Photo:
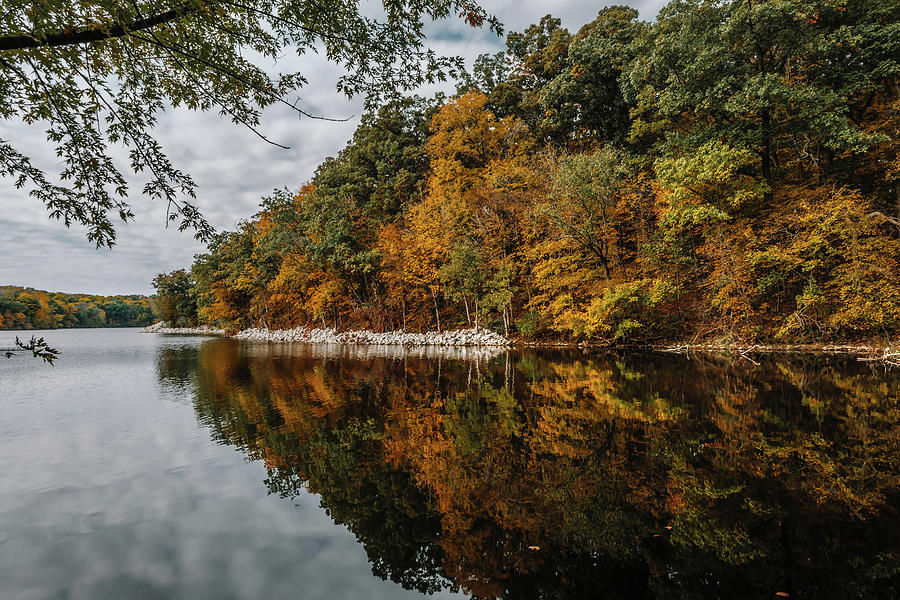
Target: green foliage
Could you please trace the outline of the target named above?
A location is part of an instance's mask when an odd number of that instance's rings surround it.
[[[321,165],[312,181],[317,196],[346,198],[358,210],[376,225],[395,219],[401,214],[406,203],[416,194],[428,168],[428,158],[424,150],[428,131],[428,115],[433,109],[433,103],[417,97],[408,97],[392,101],[364,114],[351,140],[335,159],[328,160]]]
[[[652,26],[641,36],[629,73],[629,96],[636,104],[632,138],[652,140],[663,154],[678,150],[689,153],[714,139],[755,154],[754,170],[770,187],[790,168],[807,167],[841,152],[864,152],[876,139],[864,131],[852,114],[859,106],[859,95],[880,88],[900,74],[900,41],[889,32],[896,31],[899,10],[894,2],[877,0],[860,3],[764,0],[757,2],[708,2],[704,0],[677,0],[665,6]],[[878,14],[875,26],[867,14]],[[846,56],[853,56],[853,64],[847,64]]]
[[[667,317],[663,309],[667,303],[673,303],[677,298],[677,291],[670,283],[663,280],[639,280],[621,284],[607,289],[601,297],[593,301],[588,308],[584,330],[587,336],[597,336],[622,342],[647,341],[657,340],[670,333],[672,324],[668,322],[673,317]]]
[[[541,102],[543,88],[566,69],[566,57],[572,36],[561,24],[561,20],[546,14],[537,24],[530,25],[524,32],[513,32],[508,35],[506,53],[492,58],[487,56],[480,59],[481,85],[478,89],[487,94],[490,106],[498,117],[514,116],[522,120],[536,138],[542,141],[562,141],[568,133],[546,119],[546,111]]]
[[[451,300],[463,303],[466,313],[467,324],[479,325],[479,320],[486,308],[483,298],[486,292],[487,279],[486,267],[483,260],[470,241],[464,240],[451,249],[444,264],[440,269],[439,276],[444,288],[445,295]],[[478,301],[482,299],[480,307]]]
[[[548,126],[563,135],[574,145],[595,144],[599,141],[619,143],[624,142],[630,127],[629,107],[621,88],[624,67],[628,64],[635,39],[647,25],[637,21],[638,14],[635,9],[621,6],[603,8],[596,19],[582,27],[569,44],[565,67],[542,89],[540,99]]]
[[[152,283],[156,293],[154,301],[154,312],[157,317],[172,327],[189,327],[197,324],[197,306],[194,289],[194,282],[188,272],[183,269],[179,269],[170,273],[163,273],[156,276]]]
[[[736,211],[749,202],[761,198],[766,189],[765,184],[746,174],[746,169],[753,164],[753,154],[748,150],[729,146],[718,141],[709,141],[689,152],[659,159],[654,165],[654,170],[662,187],[670,191],[669,200],[675,207],[705,205],[715,207],[721,211]]]
[[[620,191],[629,172],[629,165],[613,147],[604,147],[590,154],[569,156],[561,160],[552,183],[552,201],[541,210],[552,222],[558,231],[557,235],[568,238],[593,256],[598,261],[606,279],[610,277],[612,256],[618,231]]]
[[[60,352],[52,347],[45,341],[43,337],[37,338],[32,335],[31,339],[27,342],[22,342],[17,335],[15,338],[15,347],[8,349],[4,349],[0,350],[7,359],[11,358],[22,352],[30,353],[33,358],[40,358],[46,363],[53,365],[53,361],[59,358]]]

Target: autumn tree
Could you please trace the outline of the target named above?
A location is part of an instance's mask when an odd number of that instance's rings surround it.
[[[493,279],[495,287],[503,286],[509,279],[498,275],[515,250],[520,226],[522,192],[531,180],[529,164],[533,141],[522,121],[514,117],[499,118],[487,109],[488,97],[479,92],[471,91],[449,102],[436,113],[431,122],[432,133],[426,146],[431,162],[431,170],[424,198],[410,210],[410,231],[412,242],[420,246],[409,263],[419,284],[430,290],[438,319],[438,289],[443,268],[445,282],[454,282],[454,288],[466,292],[454,292],[466,307],[471,302],[477,307],[479,300],[472,282],[462,284],[462,269],[479,268],[486,284]],[[508,325],[509,294],[504,294],[505,301],[498,304]],[[473,259],[482,264],[476,266]]]

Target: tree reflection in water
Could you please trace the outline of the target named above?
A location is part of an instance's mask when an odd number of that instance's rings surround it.
[[[268,467],[268,490],[288,497],[313,491],[336,523],[346,525],[364,546],[376,575],[426,593],[450,586],[479,598],[771,598],[779,591],[796,598],[892,598],[900,596],[900,391],[900,373],[877,371],[852,359],[800,356],[763,358],[758,365],[739,359],[540,351],[446,357],[394,351],[242,344],[231,340],[211,340],[197,349],[172,350],[159,356],[160,380],[192,386],[196,412],[218,442],[235,446]]]

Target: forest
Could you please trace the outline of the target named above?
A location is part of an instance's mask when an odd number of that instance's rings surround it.
[[[893,0],[751,1],[674,0],[651,23],[624,5],[603,8],[594,20],[571,33],[552,15],[506,38],[506,51],[479,57],[452,95],[394,98],[369,108],[345,149],[323,162],[299,191],[277,190],[237,230],[219,233],[189,268],[159,276],[157,290],[172,322],[217,324],[226,328],[315,326],[419,331],[481,325],[523,339],[645,344],[666,341],[781,341],[786,343],[897,338],[900,323],[900,4]]]
[[[52,292],[12,286],[0,286],[0,329],[47,329],[101,327],[132,327],[149,325],[155,320],[151,298],[138,295],[105,296],[59,292]]]

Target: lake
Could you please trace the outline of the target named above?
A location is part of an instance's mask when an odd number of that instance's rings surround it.
[[[63,354],[53,367],[23,355],[0,360],[0,598],[133,599],[140,598],[245,599],[512,598],[900,598],[900,373],[847,357],[795,356],[732,357],[562,351],[431,350],[248,343],[227,339],[139,334],[135,329],[39,331]],[[14,332],[0,332],[0,346],[11,347]]]

